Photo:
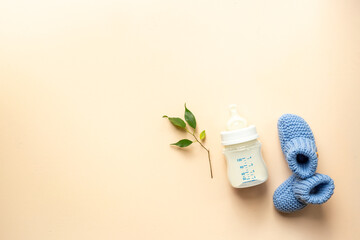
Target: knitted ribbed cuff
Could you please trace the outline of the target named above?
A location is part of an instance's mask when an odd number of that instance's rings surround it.
[[[294,182],[293,189],[295,197],[300,201],[307,204],[322,204],[329,200],[333,194],[335,186],[334,187],[334,182],[329,176],[317,173],[313,176],[304,180],[298,179]]]
[[[316,169],[318,160],[317,157],[317,149],[314,141],[310,139],[302,137],[298,137],[291,140],[284,146],[284,151],[289,167],[293,172],[296,175],[300,178],[303,179],[307,178],[315,174]]]

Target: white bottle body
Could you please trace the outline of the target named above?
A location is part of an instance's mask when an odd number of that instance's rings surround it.
[[[227,160],[227,165],[228,177],[230,182],[233,187],[238,188],[244,188],[253,186],[258,185],[266,181],[268,177],[267,169],[262,157],[261,152],[261,144],[257,139],[241,143],[229,145],[225,145],[224,154]]]

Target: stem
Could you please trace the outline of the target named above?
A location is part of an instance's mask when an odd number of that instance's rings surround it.
[[[207,151],[208,155],[208,157],[210,172],[211,178],[213,178],[212,164],[211,161],[209,148],[208,150],[197,138],[195,134],[195,129],[193,133],[191,133],[186,127],[185,130],[195,138],[195,139],[201,146],[203,148]]]
[[[209,165],[210,169],[211,178],[213,178],[212,166],[210,156],[210,152],[211,151],[207,150],[208,154]]]

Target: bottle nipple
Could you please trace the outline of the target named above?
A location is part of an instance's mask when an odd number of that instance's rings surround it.
[[[243,128],[247,126],[247,122],[244,118],[240,117],[240,116],[237,111],[237,105],[235,104],[231,104],[230,106],[229,104],[230,118],[227,123],[227,128],[230,132],[230,130],[234,130]]]

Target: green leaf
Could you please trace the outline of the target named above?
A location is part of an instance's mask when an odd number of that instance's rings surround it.
[[[187,108],[185,103],[185,116],[184,116],[187,123],[194,129],[196,129],[196,121],[195,117],[192,112],[188,109]]]
[[[204,140],[206,137],[206,133],[204,129],[200,134],[200,140]]]
[[[176,143],[171,144],[169,145],[174,145],[182,148],[185,147],[186,147],[192,144],[193,142],[191,140],[185,139],[183,139],[181,140]]]
[[[180,118],[173,117],[169,117],[165,115],[164,114],[163,118],[168,118],[171,123],[175,126],[182,128],[185,128],[186,127],[186,123]]]

